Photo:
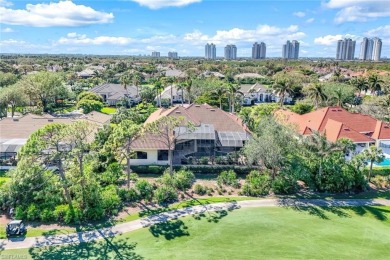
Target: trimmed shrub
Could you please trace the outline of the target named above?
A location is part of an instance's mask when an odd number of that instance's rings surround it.
[[[235,188],[239,188],[240,186],[239,182],[238,182],[236,173],[232,170],[228,170],[230,171],[225,171],[221,172],[219,176],[217,178],[217,182],[219,186],[225,185],[234,187]]]
[[[194,187],[194,192],[199,195],[204,195],[206,194],[208,190],[207,187],[203,186],[199,184],[196,184]]]
[[[270,191],[270,181],[269,174],[265,173],[265,174],[261,173],[258,171],[252,171],[246,176],[246,180],[244,185],[243,186],[242,190],[242,194],[248,196],[261,196],[268,195]]]
[[[26,217],[26,211],[24,210],[22,206],[18,206],[15,208],[14,215],[15,213],[15,218],[18,219],[25,219]]]
[[[102,198],[101,204],[103,208],[106,215],[113,214],[117,214],[119,208],[121,204],[121,200],[114,185],[111,185],[107,187],[102,191],[101,200]]]
[[[273,180],[272,185],[272,189],[275,194],[290,194],[295,192],[298,190],[298,186],[296,180],[294,180],[294,179],[284,175],[279,175]]]
[[[186,191],[186,190],[190,189],[195,181],[195,175],[190,171],[183,169],[182,169],[177,172],[175,172],[173,176],[174,182],[174,186],[178,189],[182,191]]]
[[[130,188],[129,190],[121,188],[121,189],[118,190],[118,194],[122,201],[128,202],[133,203],[131,202],[136,202],[138,201],[140,196],[135,188]]]
[[[135,187],[138,192],[139,196],[140,194],[140,199],[142,199],[146,201],[151,201],[153,197],[153,192],[154,188],[152,184],[151,184],[146,180],[139,180],[138,182],[137,180]]]
[[[65,216],[69,208],[70,207],[66,204],[67,205],[60,205],[56,206],[54,211],[53,213],[54,217],[56,220],[61,222],[64,221]]]
[[[55,218],[53,210],[46,208],[45,209],[41,211],[40,215],[40,219],[45,222],[49,222],[54,220]]]
[[[160,186],[155,190],[154,195],[156,202],[159,204],[171,203],[177,200],[177,194],[176,190],[172,187],[164,185]]]
[[[32,204],[31,203],[27,209],[27,213],[26,215],[28,220],[32,221],[37,220],[38,220],[40,216],[40,212],[37,206],[33,203]]]
[[[372,178],[371,177],[371,181],[377,188],[381,189],[390,187],[390,176],[384,176],[378,175]]]
[[[104,186],[112,184],[118,184],[120,178],[123,173],[123,171],[122,167],[119,163],[115,162],[116,163],[112,163],[107,167],[106,171],[98,175],[100,183]]]

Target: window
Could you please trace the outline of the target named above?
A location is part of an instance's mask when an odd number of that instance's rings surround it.
[[[147,152],[137,151],[136,154],[136,159],[147,159]]]
[[[167,161],[168,159],[168,150],[158,150],[158,161]]]

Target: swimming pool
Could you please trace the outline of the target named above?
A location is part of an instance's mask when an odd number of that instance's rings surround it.
[[[385,158],[384,161],[378,164],[375,164],[375,166],[390,166],[390,158]]]

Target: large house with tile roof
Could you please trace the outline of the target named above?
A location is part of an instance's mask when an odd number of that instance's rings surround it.
[[[125,101],[123,100],[128,100],[131,102],[135,103],[139,103],[140,102],[139,91],[136,86],[131,85],[127,85],[125,89],[123,85],[119,84],[105,83],[105,84],[97,86],[96,86],[88,91],[92,92],[97,94],[101,96],[103,100],[103,102],[109,105],[110,106],[114,106],[118,103]]]
[[[175,106],[168,109],[162,108],[151,114],[145,123],[147,124],[168,116],[184,117],[183,126],[176,127],[175,132],[178,141],[174,144],[173,158],[172,159],[174,164],[180,164],[182,160],[189,156],[200,157],[207,156],[211,157],[221,155],[226,155],[227,153],[239,150],[250,137],[251,133],[241,119],[232,113],[228,113],[218,108],[212,107],[206,104],[200,105],[193,104],[188,106]],[[131,160],[131,165],[149,165],[153,164],[160,165],[167,165],[169,162],[169,149],[165,143],[159,141],[159,137],[147,133],[134,141],[132,147],[136,154],[137,158]],[[194,129],[188,133],[185,126],[190,122],[194,125]]]
[[[15,118],[3,118],[0,122],[0,159],[5,159],[14,158],[19,150],[27,141],[31,134],[49,124],[58,123],[70,124],[79,121],[86,121],[94,125],[94,131],[106,124],[110,122],[112,116],[94,111],[84,115],[73,117],[57,117],[47,114],[41,115],[27,114],[21,117]],[[93,140],[94,132],[90,135]]]
[[[357,153],[371,145],[375,145],[385,150],[390,149],[390,124],[376,119],[370,116],[357,113],[352,113],[340,107],[327,107],[305,114],[301,115],[285,110],[278,110],[275,114],[279,120],[285,124],[292,125],[299,134],[304,135],[309,135],[316,131],[325,134],[328,140],[334,142],[343,138],[349,139],[356,144]]]
[[[245,105],[252,105],[256,103],[271,102],[279,102],[279,96],[275,93],[274,93],[272,89],[258,83],[254,83],[256,84],[244,84],[240,85],[240,91],[243,95],[242,104]],[[291,103],[293,100],[287,93],[284,98],[284,103]]]

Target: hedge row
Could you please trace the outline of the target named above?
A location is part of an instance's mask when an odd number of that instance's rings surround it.
[[[390,176],[390,167],[374,167],[372,170],[372,176],[380,175],[383,176]],[[364,172],[367,176],[369,172],[369,169],[367,168],[365,168]]]
[[[245,166],[223,165],[186,165],[184,166],[175,166],[173,167],[176,171],[184,168],[191,171],[195,174],[219,174],[224,171],[233,170],[238,175],[244,175],[248,174],[251,170],[258,170],[258,168],[251,166]],[[170,166],[161,166],[154,165],[150,166],[131,166],[132,171],[140,175],[145,174],[161,174]]]

